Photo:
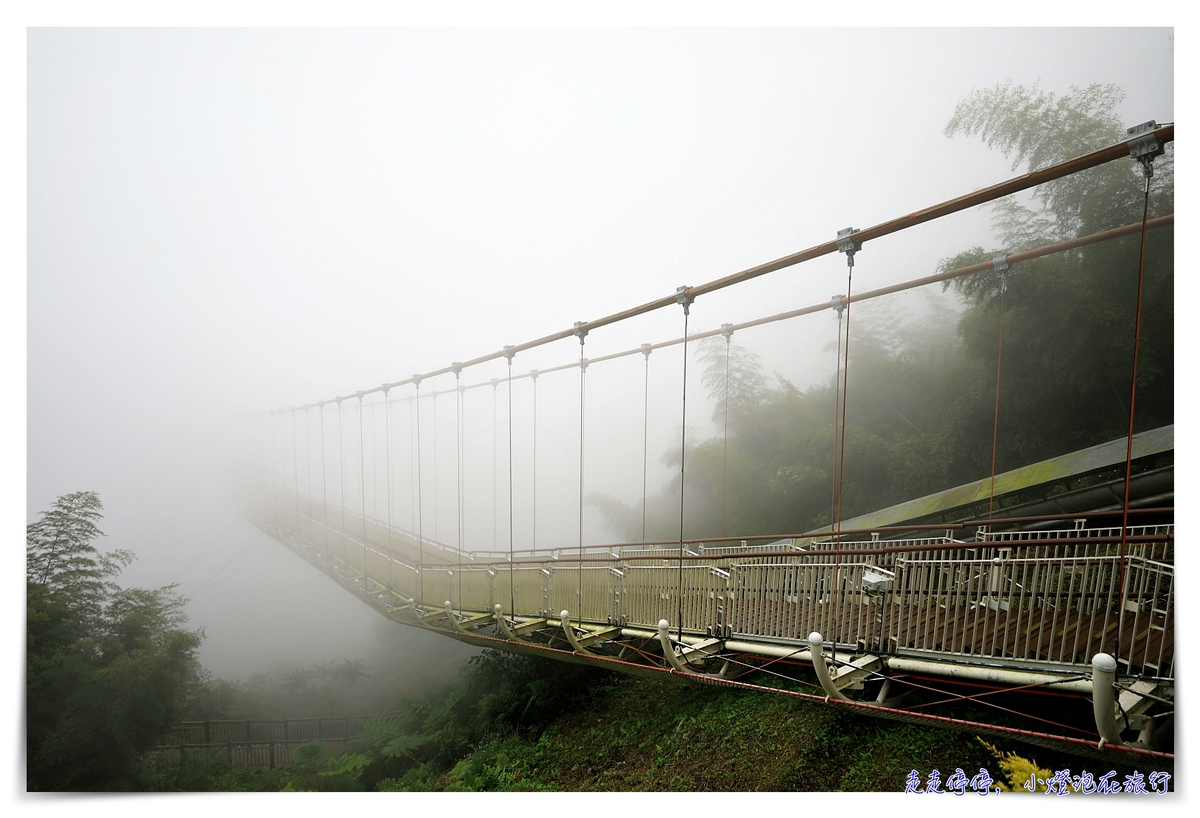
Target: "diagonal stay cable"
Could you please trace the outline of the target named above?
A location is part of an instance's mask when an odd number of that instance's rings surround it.
[[[1078,675],[1012,687],[991,689],[975,694],[953,694],[948,698],[936,701],[919,703],[905,709],[913,710],[961,701],[976,701],[988,696],[1011,693],[1045,687],[1090,678],[1085,674]]]

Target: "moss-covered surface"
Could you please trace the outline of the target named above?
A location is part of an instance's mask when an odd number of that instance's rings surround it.
[[[974,735],[887,721],[771,693],[690,686],[670,678],[654,680],[620,679],[604,694],[553,721],[535,741],[514,737],[495,740],[475,750],[442,775],[412,775],[400,785],[406,789],[620,791],[903,791],[908,774],[915,769],[924,785],[931,770],[938,769],[943,782],[960,767],[969,778],[985,767],[994,778],[1002,775],[997,759]],[[1042,765],[1085,769],[1088,761],[1001,740],[998,745],[1035,759]]]

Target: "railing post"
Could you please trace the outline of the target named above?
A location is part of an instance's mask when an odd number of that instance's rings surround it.
[[[211,743],[210,730],[210,721],[206,719],[204,722],[204,741],[206,744]]]
[[[1094,714],[1097,730],[1101,737],[1098,747],[1102,748],[1105,744],[1119,746],[1123,745],[1115,719],[1114,688],[1117,666],[1117,661],[1109,654],[1099,653],[1092,658],[1092,693]]]

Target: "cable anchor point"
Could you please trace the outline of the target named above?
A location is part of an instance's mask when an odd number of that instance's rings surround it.
[[[846,253],[848,267],[854,267],[854,257],[855,253],[861,250],[862,245],[861,241],[856,240],[852,237],[861,231],[857,228],[849,227],[837,231],[837,247],[840,252]]]
[[[585,322],[581,321],[574,322],[574,334],[579,340],[582,347],[584,344],[584,340],[588,333],[588,329],[584,327]]]
[[[1127,129],[1128,144],[1131,157],[1135,159],[1141,164],[1144,177],[1147,185],[1153,174],[1153,158],[1165,154],[1165,145],[1155,137],[1158,126],[1155,120],[1150,120]]]
[[[503,348],[503,354],[510,364],[512,361],[516,353],[515,346],[511,345],[505,345]]]
[[[644,343],[640,345],[640,349],[645,358],[648,359],[652,351],[652,345],[648,343]]]
[[[685,316],[689,315],[690,311],[690,305],[694,302],[695,298],[687,292],[691,289],[691,285],[685,285],[677,287],[675,301],[683,307]]]
[[[1012,272],[1007,253],[1001,252],[994,256],[992,260],[993,271],[996,276],[1001,292],[1006,291],[1012,276]]]
[[[727,344],[730,343],[732,335],[734,334],[733,325],[732,323],[722,323],[720,332],[727,342]]]
[[[843,294],[832,295],[830,302],[831,308],[837,312],[840,320],[847,306],[846,296]]]
[[[532,381],[536,383],[539,373],[538,369],[531,369],[529,375]]]

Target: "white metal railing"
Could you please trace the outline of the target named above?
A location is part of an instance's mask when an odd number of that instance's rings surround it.
[[[316,550],[322,562],[342,576],[373,588],[382,587],[430,612],[449,601],[457,611],[490,612],[498,602],[506,614],[557,620],[561,609],[584,621],[654,628],[661,618],[688,632],[802,643],[814,629],[838,645],[873,652],[938,656],[1038,667],[1084,667],[1097,651],[1115,653],[1126,672],[1173,678],[1174,528],[1170,525],[1128,527],[1122,560],[1119,527],[983,532],[980,539],[960,542],[948,536],[898,540],[808,541],[801,545],[789,539],[747,544],[688,545],[681,562],[678,547],[621,547],[585,549],[582,562],[574,549],[486,560],[445,549],[425,553],[421,569],[418,541],[392,532],[390,546],[386,527],[348,515],[342,532],[340,509],[325,521],[300,509],[262,517],[282,534]]]

